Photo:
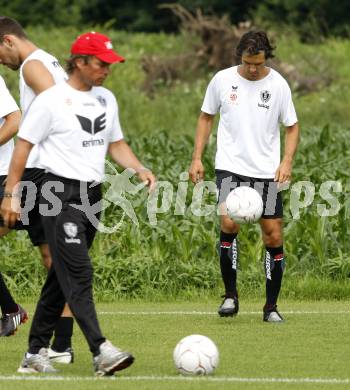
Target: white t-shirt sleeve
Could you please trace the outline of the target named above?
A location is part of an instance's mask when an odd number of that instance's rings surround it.
[[[0,75],[0,118],[2,118],[7,115],[11,113],[19,110],[19,108],[16,102],[10,93],[2,77]]]
[[[285,80],[283,80],[282,93],[279,119],[282,124],[287,127],[293,125],[298,121],[294,105],[292,100],[292,96],[290,88],[288,84]]]
[[[19,128],[18,137],[22,138],[33,144],[38,144],[48,136],[52,127],[52,117],[51,110],[46,106],[45,101],[45,93],[42,93],[35,98],[26,113],[21,123]]]
[[[109,143],[118,141],[124,138],[120,123],[119,116],[119,111],[117,101],[114,99],[115,104],[113,121],[112,123],[112,127],[111,131],[109,135]]]
[[[215,115],[219,110],[220,106],[220,102],[218,84],[218,79],[217,75],[215,75],[208,85],[202,106],[201,111],[211,115]]]

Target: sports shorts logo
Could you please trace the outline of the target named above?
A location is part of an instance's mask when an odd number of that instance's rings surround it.
[[[68,237],[65,238],[65,242],[68,243],[73,243],[80,244],[81,242],[82,241],[78,238],[76,238],[76,237],[78,233],[78,227],[75,223],[71,222],[67,222],[63,224],[63,228],[65,232]]]

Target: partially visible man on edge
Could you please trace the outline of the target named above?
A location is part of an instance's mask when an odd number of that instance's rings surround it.
[[[277,301],[281,286],[284,267],[284,257],[282,231],[283,215],[281,193],[278,187],[291,179],[292,165],[299,140],[299,129],[290,89],[285,79],[276,71],[266,66],[266,60],[273,57],[273,49],[264,31],[251,31],[243,35],[236,49],[236,53],[241,59],[241,65],[228,68],[218,72],[209,83],[204,100],[198,122],[195,139],[195,145],[189,172],[191,179],[194,183],[204,178],[204,167],[201,160],[204,149],[212,129],[215,115],[220,111],[220,118],[217,135],[217,148],[215,164],[219,208],[221,213],[219,253],[221,272],[225,288],[224,300],[218,310],[219,316],[232,316],[238,313],[239,308],[238,293],[236,285],[238,254],[236,240],[240,226],[228,217],[225,211],[225,201],[229,192],[238,185],[249,185],[256,188],[260,188],[264,206],[264,210],[260,222],[265,250],[266,300],[263,310],[263,320],[267,322],[280,322],[284,320],[277,309]],[[280,122],[285,126],[285,145],[283,158],[280,162]]]
[[[3,79],[0,75],[0,99],[1,103],[0,108],[0,183],[4,182],[6,178],[10,162],[14,147],[14,143],[13,138],[17,132],[21,118],[21,114],[17,104],[7,88]],[[9,328],[16,329],[16,325],[27,320],[28,317],[26,312],[20,305],[16,303],[9,290],[2,274],[0,271],[0,304],[2,315],[0,323],[0,336],[6,336]],[[0,238],[8,233],[9,229],[4,226],[0,226]],[[3,199],[3,186],[1,183],[0,188],[0,199]]]
[[[85,212],[81,208],[82,196],[86,197],[91,205],[98,203],[101,199],[101,183],[103,179],[106,153],[120,166],[133,169],[141,181],[145,183],[152,189],[155,184],[155,178],[151,171],[144,167],[124,140],[119,121],[118,108],[114,95],[102,85],[109,73],[111,64],[125,61],[112,48],[112,44],[109,38],[96,32],[80,35],[73,44],[71,50],[72,55],[67,64],[68,81],[60,83],[45,91],[34,100],[21,125],[10,168],[1,209],[5,223],[12,226],[19,217],[18,211],[11,208],[12,199],[16,203],[16,189],[21,179],[26,161],[34,144],[39,146],[40,162],[46,172],[43,183],[56,182],[53,192],[63,205],[57,215],[42,215],[43,224],[52,256],[53,265],[50,269],[35,312],[29,337],[29,347],[18,370],[20,373],[56,372],[48,357],[47,349],[50,338],[66,301],[86,339],[93,357],[93,363],[96,375],[110,375],[129,366],[135,358],[129,353],[122,351],[113,345],[102,335],[97,318],[92,291],[92,266],[88,251],[93,241],[97,226],[93,226]],[[50,209],[51,203],[41,194],[40,203]],[[85,183],[86,193],[80,193]]]
[[[0,63],[15,71],[19,69],[20,106],[24,116],[36,96],[56,83],[66,79],[67,75],[55,57],[39,48],[32,42],[28,38],[22,27],[17,21],[5,16],[0,16]],[[34,183],[23,194],[23,202],[31,197],[35,199],[35,206],[29,213],[29,224],[23,225],[17,224],[16,228],[27,230],[32,244],[39,247],[43,264],[47,270],[51,267],[52,260],[39,214],[38,203],[44,172],[40,164],[37,148],[35,147],[31,152],[23,176],[21,180]],[[66,305],[58,322],[55,331],[55,336],[49,351],[50,358],[54,361],[61,363],[72,363],[74,358],[71,340],[73,329],[73,320],[70,308]],[[25,311],[21,308],[20,321],[12,321],[8,316],[2,318],[2,336],[8,336],[13,334],[20,323],[24,322],[26,315]]]

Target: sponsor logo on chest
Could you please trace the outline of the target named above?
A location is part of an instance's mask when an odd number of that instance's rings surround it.
[[[267,90],[264,90],[260,92],[260,99],[262,103],[259,102],[258,104],[258,108],[259,107],[269,110],[270,106],[265,103],[268,103],[270,101],[271,97],[271,93]]]
[[[76,116],[80,124],[82,130],[94,136],[98,133],[106,129],[106,111],[93,120],[84,116],[76,114]],[[85,147],[103,146],[105,142],[103,138],[97,139],[91,139],[82,141],[82,146]]]
[[[238,105],[238,86],[236,86],[232,85],[231,88],[229,95],[229,103],[234,105]]]

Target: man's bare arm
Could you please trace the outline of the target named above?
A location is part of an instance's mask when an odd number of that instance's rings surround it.
[[[275,177],[275,181],[282,183],[286,182],[291,180],[293,160],[296,152],[299,141],[300,133],[298,123],[296,123],[293,125],[285,128],[286,133],[285,140],[285,149],[283,158],[276,172]]]
[[[56,84],[52,75],[40,60],[30,60],[24,64],[23,69],[23,76],[26,83],[35,93],[37,95]]]
[[[0,145],[4,145],[6,143],[12,138],[14,137],[18,130],[20,121],[21,119],[21,112],[18,110],[4,116],[5,121],[1,127],[0,128]]]
[[[203,152],[207,143],[213,126],[214,120],[215,115],[211,115],[203,112],[200,113],[197,125],[195,139],[195,143],[194,150],[192,156],[192,161],[189,170],[190,179],[194,183],[204,179],[204,168],[201,160]]]

